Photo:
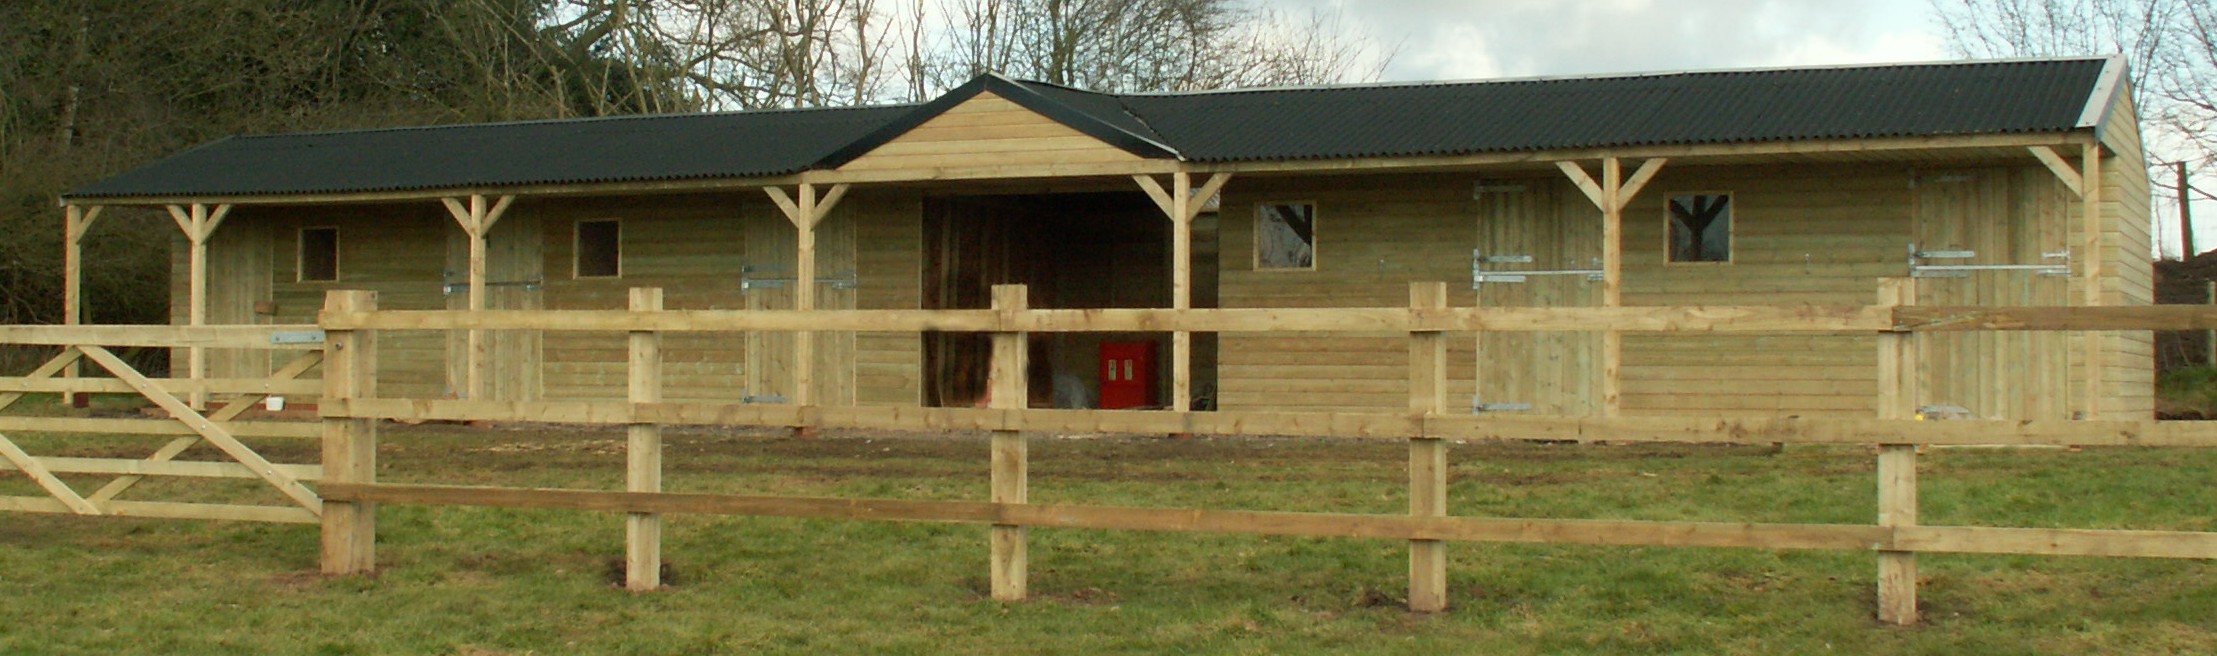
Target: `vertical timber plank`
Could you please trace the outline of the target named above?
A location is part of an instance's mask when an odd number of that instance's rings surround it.
[[[816,309],[816,245],[817,195],[813,184],[803,183],[798,188],[797,211],[789,215],[796,228],[796,258],[794,307],[798,310],[808,311]],[[793,336],[794,359],[792,366],[793,395],[790,402],[800,406],[815,406],[815,333],[811,331],[798,331]],[[796,437],[814,437],[816,428],[813,424],[795,428]]]
[[[207,304],[207,226],[208,209],[206,205],[197,203],[190,206],[187,233],[189,242],[188,325],[201,326],[206,324]],[[207,350],[199,345],[188,348],[188,378],[197,383],[205,379],[207,371]],[[204,390],[196,388],[189,394],[189,404],[194,410],[206,411],[207,394]]]
[[[1171,202],[1171,214],[1173,235],[1172,264],[1173,308],[1180,310],[1192,309],[1192,213],[1188,210],[1195,201],[1192,197],[1191,175],[1181,170],[1174,174]],[[1173,332],[1171,410],[1178,412],[1189,412],[1192,395],[1191,384],[1192,333],[1185,331]]]
[[[1409,346],[1410,365],[1409,410],[1411,415],[1419,418],[1444,414],[1447,386],[1446,337],[1442,332],[1411,332]],[[1412,517],[1442,517],[1446,516],[1447,466],[1444,441],[1435,437],[1418,435],[1411,438],[1409,455],[1410,513]],[[1447,607],[1446,544],[1437,540],[1410,540],[1410,569],[1409,610],[1416,612],[1439,612]],[[1417,283],[1410,285],[1410,303],[1413,310],[1445,309],[1447,296],[1445,283]]]
[[[487,309],[488,261],[488,231],[485,224],[486,209],[484,196],[473,194],[468,199],[466,230],[470,239],[468,253],[468,278],[469,288],[467,297],[470,313],[482,312]],[[488,353],[485,330],[471,328],[466,337],[466,398],[473,400],[487,400],[486,359]]]
[[[371,503],[325,501],[321,529],[321,571],[327,575],[367,574],[375,569],[375,505]],[[333,330],[326,331],[324,366],[324,402],[345,409],[347,401],[374,396],[377,361],[376,335],[371,331]],[[323,419],[323,480],[336,483],[371,484],[375,482],[377,432],[373,421],[341,416]],[[324,311],[336,313],[375,312],[378,300],[374,291],[342,290],[328,293]]]
[[[1915,418],[1920,376],[1914,332],[1887,332],[1879,334],[1879,418],[1904,421]],[[1878,526],[1889,528],[1917,525],[1917,457],[1914,445],[1881,444],[1877,465]],[[1914,552],[1882,550],[1879,555],[1877,579],[1878,615],[1881,622],[1897,625],[1912,625],[1918,622],[1917,599],[1917,560]],[[1912,304],[1917,296],[1914,278],[1893,278],[1881,280],[1879,296],[1880,305],[1895,306]]]
[[[2083,147],[2081,174],[2082,225],[2085,233],[2085,280],[2082,290],[2085,306],[2099,306],[2104,304],[2104,262],[2106,255],[2105,227],[2101,209],[2101,144],[2093,143]],[[2100,331],[2085,331],[2085,399],[2083,405],[2084,419],[2100,419],[2104,385],[2103,346],[2107,333]]]
[[[1000,332],[992,334],[992,356],[989,380],[990,407],[996,409],[1024,409],[1028,404],[1026,333]],[[996,524],[991,529],[991,594],[996,601],[1021,601],[1027,597],[1028,577],[1027,529],[1021,526]],[[1024,435],[1017,431],[995,430],[991,439],[991,502],[1020,504],[1028,502],[1028,445]],[[1027,288],[1022,285],[995,285],[992,290],[994,308],[1006,315],[1028,310]]]
[[[1603,305],[1607,307],[1621,306],[1622,268],[1622,199],[1618,197],[1622,188],[1621,164],[1617,157],[1608,157],[1602,161],[1602,196],[1606,201],[1603,207],[1603,262],[1604,272]],[[1622,333],[1612,330],[1603,333],[1601,360],[1603,416],[1616,417],[1621,413],[1622,382],[1621,375]]]
[[[96,205],[90,213],[84,208],[74,205],[65,206],[64,275],[64,325],[80,325],[83,321],[83,264],[82,241],[85,233],[97,211]],[[64,406],[79,407],[80,402],[87,400],[87,395],[72,394],[64,395]],[[77,378],[80,374],[80,365],[74,361],[63,370],[62,375],[66,378]]]
[[[632,513],[626,516],[626,588],[633,591],[653,590],[660,587],[662,521],[658,514]],[[662,492],[662,430],[658,424],[634,422],[627,427],[627,492]],[[662,376],[661,338],[658,332],[635,331],[628,333],[628,398],[633,404],[661,402]],[[631,288],[628,308],[634,312],[655,312],[663,309],[663,290],[659,288]]]

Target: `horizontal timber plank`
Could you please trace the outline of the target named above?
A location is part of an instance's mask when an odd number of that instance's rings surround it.
[[[2217,330],[2217,306],[2199,305],[2145,305],[2137,306],[1971,307],[1905,306],[1895,309],[1895,324],[1900,329],[1919,331],[2066,330]]]
[[[1468,440],[1560,440],[1691,443],[1783,443],[2217,447],[2217,422],[2114,420],[1999,420],[1921,421],[1842,418],[1740,417],[1565,417],[1504,415],[1418,417],[1396,413],[1270,412],[1203,412],[804,406],[773,404],[632,403],[611,401],[556,401],[522,402],[400,399],[327,400],[321,407],[324,416],[404,420],[487,421],[605,424],[638,423],[925,430],[988,430],[1376,438],[1427,437]]]
[[[177,461],[158,461],[138,459],[61,457],[34,457],[38,462],[54,473],[151,476],[175,477],[259,479],[258,475],[243,465],[232,462]],[[322,466],[316,465],[276,464],[275,469],[297,479],[314,480],[322,478]],[[12,463],[0,459],[0,472],[17,469]]]
[[[133,346],[142,347],[201,347],[285,350],[317,350],[323,347],[320,339],[312,343],[274,344],[270,340],[278,333],[321,333],[316,325],[239,325],[217,326],[127,325],[0,325],[0,344]]]
[[[164,519],[188,519],[313,524],[321,521],[314,513],[297,506],[261,506],[249,505],[109,500],[100,504],[101,510],[109,516]],[[75,514],[53,498],[37,497],[0,497],[0,512],[23,512],[61,514]]]
[[[1848,306],[1721,306],[1713,307],[1563,307],[1471,308],[1414,311],[1404,308],[1217,309],[1178,310],[1145,309],[1036,310],[1013,314],[987,310],[666,311],[662,312],[591,311],[394,311],[321,315],[322,323],[332,329],[432,330],[662,331],[673,332],[753,331],[1152,332],[1221,332],[1592,331],[1612,328],[1626,332],[1680,333],[1685,332],[1869,332],[1892,329],[1893,323],[1885,308]]]
[[[183,423],[170,419],[146,419],[0,416],[0,433],[23,432],[165,436],[193,436],[199,435]],[[318,439],[322,437],[322,424],[315,422],[257,421],[214,422],[214,424],[236,437],[298,438]]]
[[[326,484],[323,490],[328,500],[411,505],[456,505],[646,513],[739,515],[826,519],[950,522],[1066,528],[1328,537],[1568,544],[1869,550],[1879,548],[1887,538],[1887,530],[1871,526],[1442,517],[991,503],[970,501],[806,498],[381,484]]]
[[[1998,554],[2204,559],[2217,558],[2217,533],[2198,532],[2029,528],[1923,526],[1899,528],[1894,545],[1904,551]]]
[[[150,379],[153,383],[174,395],[185,395],[196,391],[211,394],[239,394],[317,395],[322,393],[323,383],[318,379],[300,380],[280,380],[261,378],[239,379],[210,378],[197,381],[186,379]],[[136,390],[122,380],[111,378],[78,378],[74,379],[54,378],[37,379],[19,378],[0,378],[0,392],[55,393],[120,393],[137,394]]]

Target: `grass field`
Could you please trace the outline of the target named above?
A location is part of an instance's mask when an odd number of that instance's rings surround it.
[[[1034,529],[1031,603],[1003,604],[986,599],[986,529],[977,526],[690,517],[670,518],[665,550],[676,586],[656,593],[632,594],[611,586],[623,547],[619,515],[393,506],[382,511],[378,576],[328,579],[316,575],[316,529],[306,526],[0,515],[0,653],[617,654],[808,653],[1933,653],[2206,653],[2217,650],[2217,570],[2205,561],[1925,555],[1922,560],[1926,625],[1902,630],[1874,622],[1872,553],[1453,545],[1450,612],[1422,616],[1403,611],[1406,547],[1403,542]],[[1454,514],[1544,517],[1867,523],[1874,517],[1872,454],[1866,449],[1467,444],[1451,447]],[[1040,435],[1031,446],[1035,502],[1384,513],[1406,512],[1403,445],[1349,440],[1086,438]],[[2217,530],[2217,451],[2109,450],[1934,450],[1923,459],[1922,520],[1928,524]],[[987,450],[983,435],[840,435],[805,442],[763,432],[671,432],[667,489],[679,492],[985,499]],[[422,427],[386,430],[379,476],[386,481],[621,489],[622,433]],[[33,454],[138,456],[158,443],[153,439],[17,436]],[[186,494],[274,503],[277,495],[245,485],[158,482],[133,498]],[[314,444],[271,444],[275,461],[312,461]],[[0,494],[36,494],[20,476],[7,475]]]

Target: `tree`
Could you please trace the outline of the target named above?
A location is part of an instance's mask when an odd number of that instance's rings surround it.
[[[2205,0],[1932,0],[1948,43],[1959,55],[1984,57],[2122,54],[2129,65],[2135,103],[2143,117],[2151,159],[2157,162],[2188,162],[2190,168],[2208,171],[2217,158],[2217,102],[2217,10]],[[2157,196],[2217,198],[2199,190],[2211,187],[2206,175],[2196,174],[2204,180],[2185,190],[2157,182]]]
[[[946,47],[939,52],[940,64],[933,68],[941,88],[988,70],[1060,85],[1107,91],[1156,91],[1335,82],[1376,76],[1390,55],[1378,55],[1367,41],[1342,31],[1334,16],[1319,13],[1302,22],[1234,0],[952,0],[947,8]]]

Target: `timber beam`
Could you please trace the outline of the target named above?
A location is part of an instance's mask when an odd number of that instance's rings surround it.
[[[1172,222],[1173,244],[1171,257],[1173,310],[1187,310],[1192,308],[1192,223],[1205,206],[1208,199],[1216,196],[1232,176],[1228,173],[1215,173],[1197,191],[1192,188],[1191,173],[1180,171],[1172,174],[1172,185],[1168,190],[1151,175],[1134,175],[1133,179]],[[1192,397],[1191,355],[1192,351],[1192,336],[1190,331],[1175,331],[1173,335],[1171,409],[1182,412],[1190,409]]]
[[[188,312],[187,323],[191,326],[206,326],[207,300],[207,243],[214,232],[229,214],[232,206],[227,204],[214,206],[212,210],[208,204],[195,203],[190,205],[169,205],[166,209],[185,235],[189,244]],[[204,348],[196,346],[188,349],[188,378],[197,381],[206,377],[206,353]],[[207,400],[205,393],[196,392],[190,396],[189,405],[195,409],[205,409]]]
[[[1667,159],[1659,157],[1644,160],[1629,179],[1622,177],[1620,159],[1611,155],[1602,159],[1601,179],[1598,183],[1575,161],[1558,161],[1557,166],[1602,213],[1603,223],[1603,307],[1618,307],[1622,305],[1622,213],[1631,201],[1660,171]],[[1601,385],[1604,416],[1617,416],[1621,411],[1622,333],[1614,330],[1603,333]]]
[[[796,228],[796,249],[794,309],[802,311],[814,310],[816,303],[816,250],[815,230],[850,190],[848,184],[835,184],[819,196],[816,184],[804,182],[798,185],[794,193],[788,193],[783,187],[767,186],[761,189]],[[798,405],[814,405],[814,372],[815,368],[814,331],[800,331],[793,336],[795,349],[792,402]]]
[[[442,203],[460,226],[469,240],[468,283],[468,311],[482,313],[486,308],[488,233],[512,204],[514,196],[501,196],[488,207],[486,195],[472,195],[465,198],[440,198]],[[484,397],[489,382],[484,374],[489,353],[482,329],[471,329],[467,335],[467,353],[464,389],[466,398],[479,399]]]

